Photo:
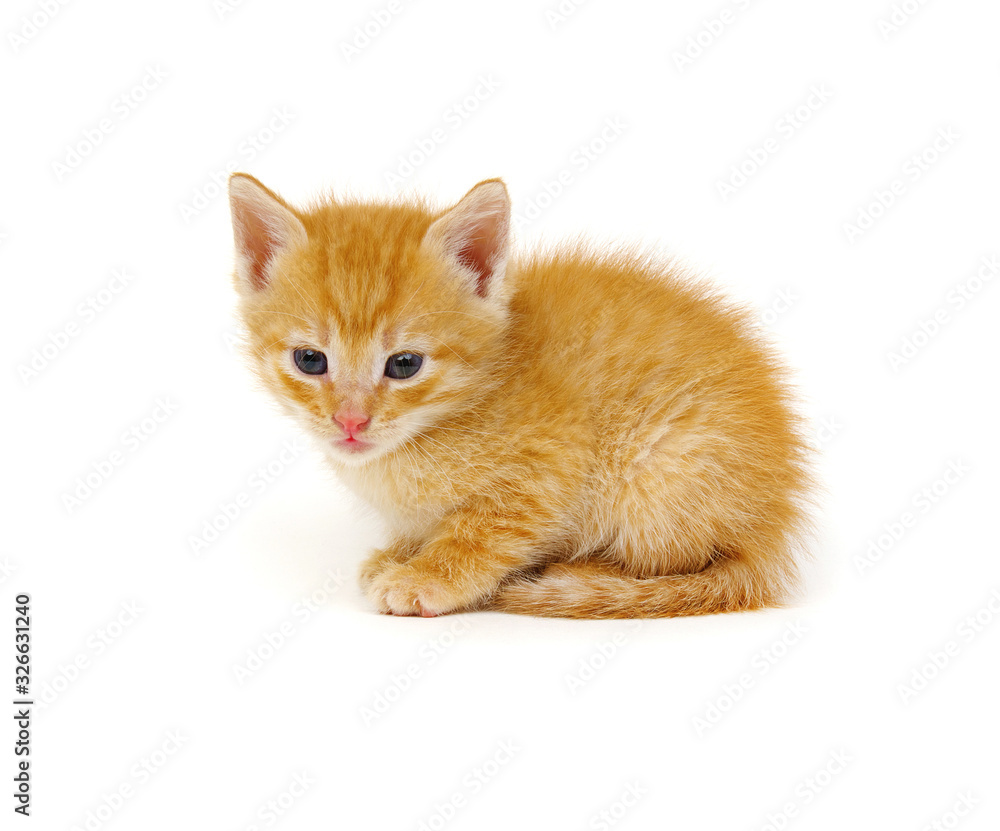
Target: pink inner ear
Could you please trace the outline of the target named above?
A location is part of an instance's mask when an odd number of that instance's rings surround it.
[[[267,284],[266,267],[269,261],[281,244],[279,237],[265,217],[249,206],[245,206],[236,223],[239,230],[239,246],[248,262],[251,281],[254,289],[259,290],[264,288]]]
[[[464,238],[461,245],[456,252],[456,256],[462,264],[472,270],[476,277],[476,293],[483,298],[488,295],[489,281],[493,274],[493,263],[496,252],[496,228],[494,223],[492,228],[480,226],[470,229],[470,235]]]
[[[483,298],[487,296],[497,263],[503,253],[502,249],[505,244],[505,231],[506,215],[496,210],[490,210],[464,217],[459,226],[452,233],[453,255],[465,266],[474,272],[476,280],[476,293]]]

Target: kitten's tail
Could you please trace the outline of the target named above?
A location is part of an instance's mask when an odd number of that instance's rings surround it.
[[[609,563],[593,560],[550,565],[538,578],[520,580],[507,585],[494,598],[490,608],[500,611],[548,617],[593,618],[646,618],[697,615],[757,609],[780,605],[793,578],[789,563],[780,569],[756,567],[745,560],[719,556],[705,570],[688,574],[639,578],[627,575]]]

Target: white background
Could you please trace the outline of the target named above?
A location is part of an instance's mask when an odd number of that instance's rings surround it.
[[[997,828],[1000,820],[997,695],[1000,598],[996,535],[998,292],[989,262],[998,258],[998,8],[984,0],[881,2],[613,2],[555,3],[359,2],[15,2],[2,11],[3,151],[0,161],[3,374],[2,700],[13,708],[14,595],[32,594],[32,817],[9,828],[665,829]],[[826,488],[807,595],[790,610],[683,620],[576,622],[481,614],[426,620],[376,616],[355,585],[356,565],[382,535],[258,389],[233,347],[232,245],[227,204],[218,185],[229,169],[247,170],[297,203],[326,192],[425,193],[448,205],[481,178],[504,176],[514,198],[520,246],[583,232],[607,241],[642,241],[682,255],[740,299],[753,303],[798,377]],[[6,715],[0,761],[7,795],[15,772],[13,719]],[[192,543],[213,523],[226,528],[206,547]],[[15,803],[3,796],[4,828]]]

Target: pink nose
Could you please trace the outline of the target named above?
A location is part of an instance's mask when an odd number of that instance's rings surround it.
[[[353,437],[355,433],[359,432],[367,425],[369,418],[367,415],[350,411],[343,411],[337,413],[334,418],[343,428],[348,435]]]

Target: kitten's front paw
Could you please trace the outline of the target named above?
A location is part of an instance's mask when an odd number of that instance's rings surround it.
[[[460,610],[471,605],[468,598],[455,584],[433,570],[423,566],[419,561],[388,565],[382,572],[373,578],[366,593],[381,612],[397,615],[431,617]]]
[[[394,565],[405,563],[419,550],[417,546],[398,539],[385,548],[373,551],[363,563],[359,571],[359,579],[362,589],[368,590],[375,578]]]
[[[368,590],[374,580],[388,568],[403,561],[398,551],[393,548],[375,550],[362,564],[359,573],[359,582],[364,590]]]

